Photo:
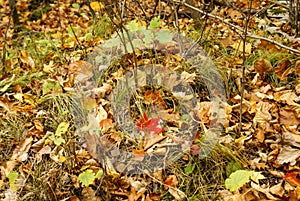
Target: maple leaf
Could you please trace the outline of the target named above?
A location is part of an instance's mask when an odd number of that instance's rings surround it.
[[[150,133],[152,132],[156,134],[159,134],[163,132],[163,129],[159,127],[159,121],[162,119],[158,118],[154,118],[148,119],[148,118],[145,112],[144,111],[143,117],[140,121],[136,123],[137,126],[140,131],[142,130]]]

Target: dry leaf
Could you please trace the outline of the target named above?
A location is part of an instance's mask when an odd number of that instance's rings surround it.
[[[280,151],[279,155],[277,156],[277,160],[278,164],[284,165],[282,164],[288,163],[293,166],[294,165],[296,164],[296,160],[300,157],[300,150],[289,147],[284,146]]]
[[[286,77],[291,71],[291,69],[289,68],[291,64],[292,63],[288,60],[286,60],[283,62],[278,66],[274,68],[274,70],[276,74],[279,79],[286,79]]]
[[[83,201],[102,201],[102,199],[100,197],[96,196],[96,190],[95,190],[90,187],[85,187],[82,191]]]
[[[181,190],[177,189],[169,188],[168,192],[176,199],[174,200],[180,201],[184,200],[186,197],[186,196]]]
[[[270,189],[268,188],[262,188],[260,185],[253,182],[251,182],[251,187],[260,192],[266,195],[268,199],[275,200],[282,200],[280,199],[275,197],[270,193]]]
[[[296,74],[300,77],[300,60],[296,61],[294,69]]]
[[[279,183],[275,185],[270,188],[270,192],[275,195],[279,195],[281,198],[284,194],[284,188],[282,186],[282,181],[280,182]]]
[[[178,181],[176,176],[174,175],[168,175],[164,182],[165,185],[164,188],[166,191],[169,187],[170,186],[174,188],[175,188],[177,187],[179,182]]]
[[[300,180],[296,177],[298,176],[298,172],[288,172],[287,174],[286,172],[285,179],[285,180],[289,182],[289,184],[295,187],[298,186],[300,186]]]
[[[146,138],[145,137],[144,144],[144,150],[147,150],[154,145],[166,138],[166,136],[164,136],[153,134],[154,135],[148,134],[152,136],[150,136]]]
[[[286,109],[282,109],[284,110],[280,110],[280,123],[285,125],[287,126],[300,125],[300,121],[295,111]]]
[[[186,81],[190,84],[195,84],[194,82],[196,75],[195,71],[194,73],[189,73],[185,71],[181,73],[181,78]]]
[[[270,61],[267,60],[263,58],[259,58],[256,62],[254,66],[255,71],[261,75],[261,76],[265,76],[265,74],[269,72],[272,68],[272,66],[270,62]]]
[[[254,107],[250,109],[255,109],[256,111],[255,117],[253,119],[254,126],[256,126],[258,122],[259,123],[264,123],[269,122],[272,118],[272,114],[271,116],[270,111],[273,106],[273,105],[267,102],[257,102],[259,103],[252,106]]]
[[[134,155],[134,159],[137,161],[143,161],[145,153],[145,151],[143,150],[132,150],[132,152]]]
[[[238,41],[231,45],[230,45],[232,48],[241,52],[243,52],[243,42],[240,40],[238,40]],[[245,49],[245,53],[248,54],[252,53],[251,52],[252,45],[250,43],[246,43]]]
[[[114,125],[112,119],[105,119],[101,121],[100,120],[99,126],[100,124],[100,128],[102,128],[102,132],[104,133],[108,131],[110,129],[114,128]]]

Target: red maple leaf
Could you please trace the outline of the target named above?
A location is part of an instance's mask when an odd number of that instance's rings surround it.
[[[156,134],[159,134],[163,132],[163,129],[159,127],[159,124],[160,118],[154,118],[148,119],[148,118],[145,112],[144,111],[143,117],[140,121],[136,123],[138,130],[146,131],[146,132],[150,133],[152,132]]]

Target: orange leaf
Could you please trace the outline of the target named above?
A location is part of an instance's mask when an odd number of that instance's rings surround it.
[[[298,174],[294,172],[289,172],[287,173],[286,173],[285,177],[286,181],[288,181],[291,185],[297,187],[295,186],[300,186],[300,181],[297,177]]]
[[[168,175],[164,182],[165,185],[168,185],[163,187],[165,188],[163,189],[167,190],[168,188],[168,186],[174,187],[175,188],[177,187],[179,182],[178,181],[176,176],[174,175]]]

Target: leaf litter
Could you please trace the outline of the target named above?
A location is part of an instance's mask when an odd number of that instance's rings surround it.
[[[98,159],[98,152],[95,147],[88,148],[89,153],[79,146],[75,146],[74,155],[70,154],[75,138],[70,138],[68,131],[62,131],[56,127],[65,121],[47,123],[43,116],[49,115],[49,111],[36,104],[44,97],[52,97],[56,94],[68,92],[76,81],[87,82],[91,77],[90,71],[82,67],[85,61],[81,60],[76,49],[80,46],[74,37],[66,37],[67,27],[79,24],[84,31],[90,24],[91,16],[83,12],[77,17],[77,6],[72,7],[70,1],[59,5],[51,4],[51,11],[43,14],[41,20],[29,21],[27,25],[34,31],[47,31],[53,40],[69,38],[58,47],[73,52],[66,56],[71,64],[65,63],[62,68],[57,59],[59,55],[49,54],[41,68],[48,77],[41,82],[34,79],[30,81],[28,86],[22,84],[23,79],[16,80],[13,74],[11,80],[1,76],[0,90],[1,124],[2,128],[13,128],[12,119],[4,120],[6,116],[23,113],[24,126],[19,129],[27,131],[14,138],[8,137],[1,132],[0,151],[5,150],[5,156],[1,156],[1,167],[0,187],[2,200],[16,200],[20,195],[24,198],[32,196],[24,187],[25,183],[19,186],[10,179],[12,185],[7,185],[8,178],[16,171],[29,183],[37,164],[48,163],[47,172],[57,177],[61,165],[68,166],[64,171],[65,176],[60,181],[73,187],[66,187],[65,193],[55,189],[47,199],[52,200],[57,197],[72,200],[79,200],[79,195],[66,192],[73,188],[79,191],[84,200],[107,200],[119,197],[130,200],[161,200],[163,191],[156,191],[149,186],[161,183],[169,186],[168,190],[173,199],[180,200],[186,199],[180,184],[180,176],[160,170],[156,172],[157,181],[151,178],[135,177],[119,174],[111,163],[107,163],[105,168],[97,163],[91,163],[92,157]],[[299,60],[278,55],[276,62],[267,54],[255,60],[247,71],[247,84],[243,104],[242,135],[228,140],[248,155],[248,160],[252,170],[241,175],[248,180],[242,184],[233,181],[234,189],[228,188],[234,192],[222,191],[225,200],[299,200],[299,150],[300,142],[299,123],[300,119],[299,98]],[[139,111],[138,105],[132,108],[132,116],[140,130],[151,135],[141,145],[125,141],[126,137],[115,129],[112,113],[108,107],[106,98],[114,86],[114,80],[123,76],[126,69],[121,67],[117,72],[114,65],[107,70],[101,86],[92,90],[95,98],[86,100],[85,106],[87,110],[97,109],[97,118],[88,120],[89,126],[94,127],[98,124],[106,135],[102,142],[112,142],[131,149],[137,160],[141,160],[146,152],[163,151],[165,140],[174,136],[162,136],[164,124],[176,129],[184,128],[184,124],[178,124],[179,115],[176,111],[176,99],[162,89],[144,89],[136,97],[140,96],[149,111]],[[226,120],[225,133],[231,135],[238,132],[239,94],[233,92],[229,99],[230,104],[226,105]],[[39,67],[32,53],[27,52],[23,49],[18,52],[20,59],[8,58],[7,63],[13,66],[19,61],[26,72]],[[258,45],[249,41],[246,46],[246,52],[249,56],[259,49],[271,54],[278,53],[285,54],[283,50],[261,39]],[[280,24],[280,31],[272,29],[274,34],[284,32],[290,34],[285,21],[274,20],[274,15],[267,12],[267,18],[254,23],[253,26],[265,26],[270,31],[272,26]],[[211,119],[209,102],[199,102],[196,116],[204,123],[203,130],[214,119]],[[220,23],[223,35],[222,43],[227,49],[241,52],[241,42],[235,37],[231,37],[229,42],[224,40],[231,31]],[[221,8],[220,15],[224,17],[229,13],[229,21],[240,24],[241,11],[234,8],[227,9]],[[159,56],[154,59],[162,60],[168,67],[180,68],[184,66],[176,56]],[[193,86],[198,81],[194,73],[183,70],[180,75]],[[96,37],[89,41],[81,37],[78,42],[93,46],[102,42],[104,38]],[[18,9],[23,10],[25,16],[31,15],[26,9],[29,4],[18,1]],[[197,156],[201,147],[195,143],[190,146],[191,155]],[[7,46],[12,47],[14,29],[9,28]],[[92,2],[91,6],[94,11],[101,12],[104,6],[97,2]],[[157,35],[158,40],[165,42],[170,40],[165,31]],[[166,22],[160,23],[157,18],[150,23],[151,27],[166,26]],[[238,68],[241,63],[239,57],[234,57],[234,61],[229,68]],[[100,176],[95,176],[103,167],[107,175],[102,183]],[[99,140],[92,135],[86,134],[91,142],[86,142],[87,146]],[[9,9],[5,9],[2,23],[8,22]],[[171,9],[161,1],[159,6],[163,7],[167,16]],[[235,3],[240,8],[247,8],[247,2],[241,1]],[[129,55],[124,66],[132,67],[132,59]],[[153,58],[145,56],[137,62],[146,63]],[[71,20],[56,18],[63,13],[69,15]],[[244,176],[250,173],[259,175],[259,180]],[[110,191],[112,197],[100,198],[99,194],[105,194]],[[238,86],[238,75],[233,75],[234,83]],[[51,136],[56,137],[47,144],[44,142]],[[254,9],[263,5],[254,1]],[[187,168],[186,173],[193,174],[193,168]],[[188,23],[182,23],[181,28],[190,27]],[[8,6],[7,3],[1,2],[1,9]],[[55,100],[47,107],[54,109]],[[154,6],[152,2],[145,1],[143,4]],[[99,184],[103,185],[101,190],[94,188]],[[85,5],[80,9],[87,11],[89,7]],[[299,42],[295,41],[294,46],[299,49]],[[58,27],[65,29],[52,33]],[[167,98],[173,101],[173,105],[167,102]],[[16,193],[15,189],[22,190],[20,194]],[[221,62],[226,60],[213,58]],[[53,142],[63,136],[62,140]],[[110,149],[109,143],[104,147]],[[156,105],[149,107],[154,101]],[[37,89],[40,84],[43,89]],[[87,174],[85,178],[78,177]],[[58,164],[51,164],[50,160]],[[200,134],[198,140],[202,139]]]

